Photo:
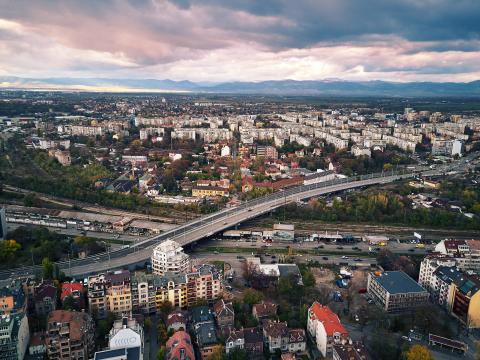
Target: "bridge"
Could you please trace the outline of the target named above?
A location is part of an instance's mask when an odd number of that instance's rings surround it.
[[[182,245],[187,245],[248,220],[269,212],[288,203],[341,191],[369,186],[389,183],[418,176],[421,172],[422,176],[431,176],[442,175],[449,171],[460,170],[466,166],[458,161],[451,164],[442,166],[434,170],[427,168],[418,168],[409,172],[404,169],[400,171],[392,171],[338,179],[307,185],[298,186],[274,193],[239,204],[193,220],[166,232],[138,242],[128,248],[121,249],[91,256],[81,259],[74,259],[55,263],[68,276],[79,277],[91,274],[129,266],[137,264],[143,264],[150,258],[153,248],[166,239],[171,239]],[[19,267],[15,272],[7,271],[0,272],[0,279],[5,279],[11,276],[31,275],[42,271],[39,265]]]

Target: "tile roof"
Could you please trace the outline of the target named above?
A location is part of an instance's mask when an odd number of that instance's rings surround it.
[[[253,309],[254,309],[258,317],[266,317],[274,315],[276,315],[277,311],[277,304],[268,302],[264,302],[262,303],[253,305]]]
[[[318,302],[314,302],[311,308],[314,318],[322,323],[328,336],[331,337],[334,333],[338,333],[348,335],[348,333],[341,323],[337,315],[327,306],[321,306]]]

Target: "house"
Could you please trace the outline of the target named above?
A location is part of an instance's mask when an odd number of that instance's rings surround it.
[[[166,344],[166,360],[195,360],[195,356],[193,347],[190,336],[187,332],[183,331],[177,331],[169,338]]]
[[[332,353],[334,344],[340,344],[349,340],[349,335],[346,329],[344,328],[336,314],[332,312],[328,306],[323,306],[317,302],[314,302],[308,311],[307,329],[314,341],[317,348],[321,353],[323,357],[330,356]]]
[[[274,353],[278,350],[283,352],[288,350],[289,338],[289,331],[288,326],[286,322],[281,322],[270,320],[265,320],[263,324],[263,331],[265,344],[267,345],[270,353]]]
[[[214,321],[214,317],[210,309],[206,306],[198,306],[191,309],[191,320],[193,333],[195,334],[196,340],[202,360],[210,359],[218,345],[218,343]]]
[[[251,328],[243,328],[244,342],[244,347],[250,359],[263,359],[263,333],[261,329],[257,327]]]
[[[166,323],[168,332],[169,331],[171,330],[176,331],[184,331],[187,329],[186,324],[187,326],[187,321],[183,313],[179,311],[175,311],[175,312],[170,313],[167,317]]]
[[[63,303],[66,298],[69,297],[73,298],[78,304],[80,309],[86,308],[85,307],[85,302],[83,294],[83,286],[81,283],[77,282],[73,282],[69,283],[63,283],[62,286],[60,297],[61,302]]]
[[[56,309],[57,297],[57,288],[52,284],[48,282],[43,282],[35,288],[34,302],[35,310],[37,316],[45,316]]]
[[[0,314],[8,314],[20,312],[25,312],[27,303],[26,297],[21,283],[14,282],[11,285],[0,288]]]
[[[244,349],[245,347],[245,342],[244,333],[243,329],[239,330],[238,330],[232,329],[234,330],[231,330],[226,338],[225,346],[225,350],[227,355],[231,352],[235,351],[237,349]]]
[[[292,353],[300,352],[304,352],[306,349],[306,334],[304,329],[289,329],[288,334],[288,351]]]
[[[214,312],[218,327],[222,330],[224,329],[233,328],[234,324],[234,309],[232,303],[226,303],[223,299],[219,299],[214,305]]]
[[[253,305],[252,314],[257,320],[265,319],[277,315],[277,304],[272,303],[268,302],[261,302],[263,303]]]

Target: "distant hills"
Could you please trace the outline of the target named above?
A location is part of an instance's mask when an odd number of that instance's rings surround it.
[[[7,76],[0,76],[0,89],[70,90],[87,91],[111,91],[178,92],[248,94],[333,96],[398,96],[407,97],[422,96],[426,97],[433,96],[445,96],[480,97],[480,80],[465,83],[443,82],[412,82],[404,83],[381,81],[365,81],[321,80],[310,81],[278,80],[254,82],[199,83],[188,81],[181,81],[149,79],[122,79],[100,78],[26,78]]]

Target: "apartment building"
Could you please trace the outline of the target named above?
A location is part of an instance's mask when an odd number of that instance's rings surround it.
[[[24,312],[26,311],[27,301],[22,284],[19,282],[13,282],[1,288],[0,289],[0,315],[8,315],[13,313]]]
[[[133,312],[138,313],[142,313],[147,314],[151,313],[156,312],[156,291],[154,281],[155,275],[151,274],[146,274],[142,272],[137,272],[132,275],[131,280],[132,302],[132,308]]]
[[[453,156],[462,154],[463,144],[462,140],[454,139],[450,139],[440,138],[434,137],[436,138],[432,138],[432,155]]]
[[[105,279],[107,284],[106,293],[107,309],[118,317],[129,316],[131,315],[132,307],[132,298],[131,289],[130,272],[127,270],[119,270],[117,271],[106,273]]]
[[[23,359],[27,351],[30,337],[28,320],[26,314],[22,313],[15,313],[13,314],[0,316],[0,358],[3,360],[14,360]]]
[[[98,126],[89,126],[73,125],[70,127],[71,133],[71,135],[86,136],[101,136],[103,135],[103,131],[102,127]]]
[[[86,360],[91,358],[95,346],[94,339],[94,323],[89,314],[82,312],[60,310],[56,310],[51,312],[48,318],[46,334],[46,345],[48,358],[52,360],[61,359],[65,359]]]
[[[154,248],[151,259],[153,274],[163,275],[168,272],[171,273],[185,273],[190,271],[190,257],[184,253],[183,248],[177,242],[170,240],[166,240]]]
[[[212,197],[221,196],[228,197],[229,195],[229,190],[225,188],[217,186],[200,186],[196,185],[192,187],[192,196],[195,197]]]
[[[159,308],[163,302],[168,301],[175,307],[184,308],[188,306],[187,297],[187,283],[186,274],[181,274],[167,273],[162,276],[155,276],[154,280],[155,298],[156,307]]]
[[[186,274],[187,286],[187,305],[190,306],[194,305],[199,299],[204,300],[210,303],[219,298],[223,294],[222,275],[216,267],[208,264],[203,264],[192,268],[192,272]]]
[[[435,299],[438,288],[437,279],[435,275],[435,271],[440,267],[452,267],[456,266],[456,261],[452,256],[440,254],[430,254],[425,257],[422,261],[420,267],[419,278],[418,283],[428,291],[432,295],[432,299]]]
[[[425,305],[428,301],[429,297],[429,293],[421,286],[405,273],[401,271],[387,271],[383,272],[369,273],[368,280],[367,291],[369,295],[375,302],[379,306],[385,311],[391,313],[398,313],[412,310],[419,306]]]
[[[314,302],[308,311],[307,330],[311,336],[317,348],[321,353],[323,357],[331,356],[334,344],[341,344],[349,340],[349,335],[347,331],[341,323],[337,315],[327,306],[323,306],[317,302]]]
[[[448,302],[448,306],[451,314],[459,320],[463,325],[469,329],[473,329],[480,328],[480,277],[474,274],[462,273],[454,279],[449,289]]]
[[[263,157],[266,159],[278,159],[278,152],[275,147],[271,146],[257,146],[256,151],[256,155],[259,157]]]
[[[462,270],[465,271],[471,270],[476,272],[480,271],[480,240],[451,240],[447,239],[439,242],[435,247],[435,252],[431,255],[439,254],[451,256],[456,262],[457,267]]]
[[[35,313],[39,316],[43,316],[47,315],[52,311],[56,309],[57,303],[57,288],[51,283],[46,281],[35,287],[34,293],[34,301]]]
[[[128,316],[131,314],[132,308],[132,295],[130,273],[128,270],[118,270],[118,271],[92,276],[88,278],[88,289],[89,311],[91,314],[95,314],[99,318],[105,318],[108,312],[114,313],[117,317]]]

